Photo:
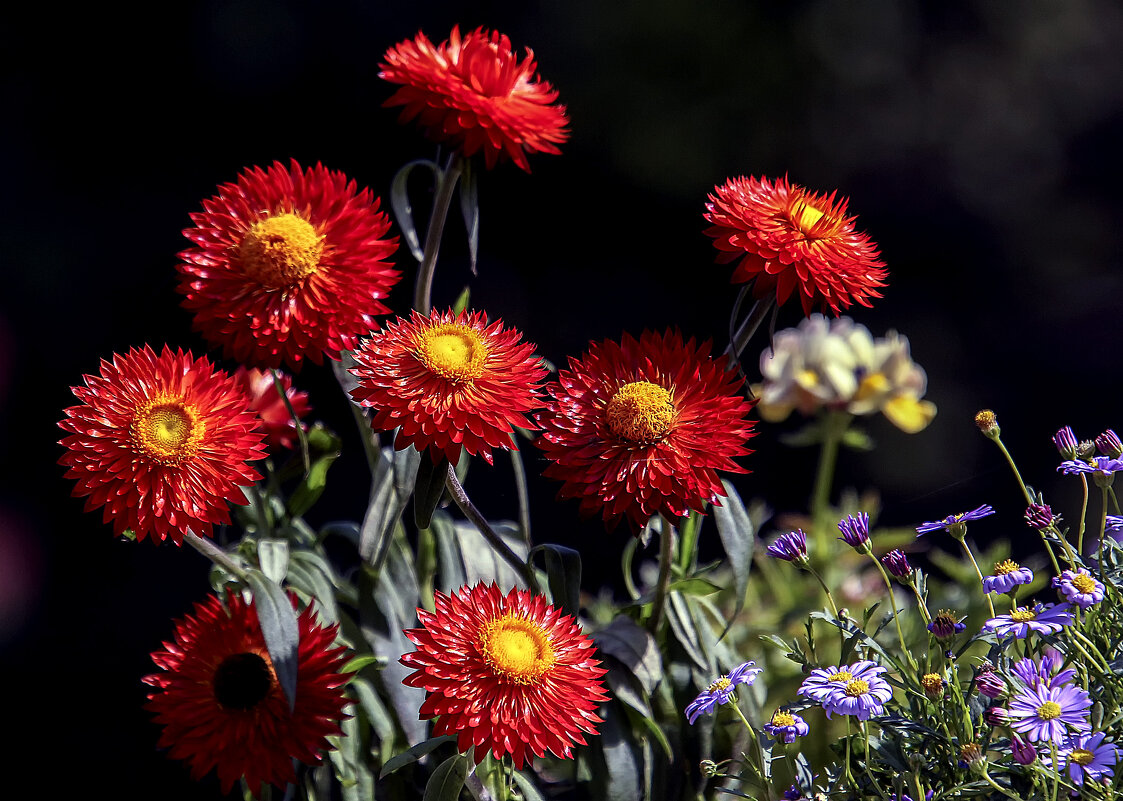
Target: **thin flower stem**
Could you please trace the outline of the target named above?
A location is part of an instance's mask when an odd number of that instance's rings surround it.
[[[279,370],[271,367],[271,372],[275,389],[280,396],[289,414],[295,428],[300,448],[305,478],[310,474],[310,457],[308,436],[284,388]]]
[[[670,582],[671,564],[673,559],[674,527],[665,516],[660,515],[660,535],[659,572],[652,606],[651,615],[647,623],[649,631],[654,635],[657,631],[663,614],[668,588]]]
[[[814,577],[818,582],[826,595],[828,602],[835,617],[839,624],[838,628],[840,640],[840,663],[843,659],[843,652],[845,645],[845,633],[842,627],[842,619],[837,605],[830,590],[818,572],[808,563],[804,563],[805,567]]]
[[[851,744],[850,715],[846,716],[847,725],[847,729],[845,741],[845,774],[848,786],[857,791],[858,786],[851,772]]]
[[[961,539],[958,538],[964,550],[968,556],[975,569],[981,585],[983,581],[983,576],[978,564],[974,556],[966,542],[965,537]],[[985,598],[991,613],[991,618],[996,617],[995,609],[989,593],[985,593]]]
[[[888,798],[877,782],[870,769],[869,735],[865,728],[865,722],[859,722],[858,726],[863,738],[865,754],[865,761],[863,766],[872,786],[877,792],[879,797],[885,801],[888,801]]]
[[[1028,490],[1012,457],[1000,437],[994,437],[993,440],[999,448],[1013,472],[1022,492],[1027,504],[1033,503],[1033,498]]]
[[[471,502],[456,475],[454,466],[449,463],[446,476],[446,486],[460,510],[477,528],[496,552],[515,569],[535,595],[541,594],[534,572],[526,562],[516,554],[490,526],[482,515]]]
[[[210,540],[202,538],[189,530],[184,537],[184,541],[186,542],[211,561],[242,581],[248,580],[245,570],[235,562],[220,548]]]
[[[730,704],[748,732],[749,736],[753,743],[758,754],[758,763],[763,766],[765,759],[764,750],[756,731],[749,722],[740,708],[735,693]],[[764,784],[765,798],[767,800],[771,799],[771,794],[768,784]],[[761,778],[765,778],[762,773]]]
[[[810,506],[815,541],[818,552],[827,553],[824,520],[829,510],[831,487],[842,437],[847,429],[852,418],[849,413],[833,410],[828,412],[823,426],[824,434]]]
[[[532,546],[530,524],[529,501],[525,468],[518,446],[516,436],[513,432],[510,436],[513,447],[508,451],[511,459],[514,476],[518,506],[518,521],[519,529],[529,551]]]
[[[1007,789],[996,783],[984,767],[982,774],[983,779],[991,786],[1000,792],[1004,795],[1017,801],[1021,801],[1021,798]]]
[[[1098,555],[1097,558],[1101,582],[1108,582],[1105,575],[1104,554],[1104,541],[1106,537],[1106,525],[1108,498],[1108,487],[1101,487],[1101,510],[1099,530]]]
[[[1080,477],[1083,489],[1083,498],[1079,524],[1078,528],[1077,549],[1078,554],[1083,558],[1084,552],[1083,545],[1086,517],[1089,499],[1089,490],[1086,475],[1082,473]]]
[[[436,190],[427,230],[422,262],[419,266],[416,280],[413,306],[422,314],[426,315],[430,312],[432,284],[443,231],[454,190],[463,170],[463,163],[458,153],[451,154],[444,170],[438,173]]]
[[[903,654],[907,659],[912,668],[916,670],[918,666],[906,644],[895,603],[891,581],[887,573],[876,557],[869,553],[869,556],[879,571],[887,588],[888,598],[891,607],[900,645]]]
[[[348,354],[344,353],[339,361],[332,361],[332,371],[342,391],[356,424],[368,466],[372,477],[376,474],[381,457],[379,437],[373,430],[370,422],[363,410],[351,397],[348,391],[346,382],[349,375],[346,366],[346,360],[350,358]]]
[[[739,363],[740,357],[752,337],[774,306],[777,298],[774,293],[764,298],[756,300],[746,319],[742,322],[733,335],[727,352],[731,353],[731,363]]]
[[[931,615],[927,608],[926,604],[917,587],[915,581],[910,581],[909,586],[917,600],[918,608],[926,625],[931,622]]]

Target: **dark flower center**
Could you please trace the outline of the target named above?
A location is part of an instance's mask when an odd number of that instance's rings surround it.
[[[230,655],[216,669],[213,680],[214,694],[219,704],[227,709],[250,710],[257,706],[270,692],[273,682],[273,675],[269,665],[261,656],[255,653],[247,652]]]

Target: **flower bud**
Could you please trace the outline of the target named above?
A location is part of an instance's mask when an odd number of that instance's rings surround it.
[[[1037,753],[1035,748],[1030,742],[1023,740],[1018,736],[1014,735],[1011,740],[1011,751],[1014,757],[1015,761],[1022,765],[1028,765],[1033,763],[1037,758]]]
[[[975,680],[975,684],[976,688],[980,694],[988,698],[994,699],[1002,697],[1007,691],[1007,686],[1005,680],[995,672],[989,665],[983,667]]]
[[[985,409],[980,411],[975,415],[974,422],[981,432],[990,439],[996,439],[1000,434],[1000,429],[998,425],[996,415],[992,410]]]
[[[992,705],[986,709],[983,715],[984,720],[990,727],[1000,727],[1008,725],[1011,718],[1006,708],[1000,705]]]
[[[1050,505],[1045,504],[1032,504],[1025,510],[1025,519],[1028,525],[1035,529],[1042,530],[1047,528],[1060,518],[1052,512]]]
[[[1056,433],[1053,437],[1053,442],[1059,453],[1064,459],[1069,460],[1075,459],[1077,455],[1077,441],[1071,427],[1065,426]]]
[[[1095,444],[1098,451],[1103,455],[1113,459],[1117,459],[1123,456],[1123,442],[1121,442],[1119,437],[1113,430],[1109,429],[1098,436],[1095,440]]]
[[[913,570],[904,552],[899,549],[893,549],[881,558],[881,562],[890,574],[900,579],[906,579],[912,576]]]

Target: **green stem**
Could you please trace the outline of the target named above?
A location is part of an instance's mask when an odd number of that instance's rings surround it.
[[[1014,799],[1016,801],[1021,801],[1021,798],[995,782],[985,768],[982,773],[983,779],[991,786],[1007,797]]]
[[[994,441],[1001,451],[1014,474],[1027,504],[1033,504],[1033,498],[1026,486],[1015,463],[1006,447],[1003,443],[1000,437],[995,437]]]
[[[965,538],[958,538],[964,550],[968,556],[975,569],[981,585],[983,581],[983,576],[978,564],[971,550],[967,544]],[[992,618],[996,616],[995,609],[989,593],[984,593]]]
[[[210,540],[202,538],[188,530],[183,540],[214,563],[242,581],[247,581],[247,575],[244,569],[230,558],[225,552]]]
[[[1079,524],[1078,528],[1077,549],[1078,553],[1082,558],[1084,554],[1083,541],[1085,529],[1085,523],[1088,506],[1089,496],[1088,482],[1085,474],[1081,473],[1080,477],[1083,489],[1083,498]]]
[[[898,611],[895,604],[891,581],[887,573],[876,557],[869,553],[869,556],[879,571],[887,588],[888,598],[891,608],[902,653],[907,659],[914,671],[918,668],[917,664],[906,644],[899,618]]]
[[[739,363],[740,356],[760,325],[775,305],[776,297],[774,293],[770,293],[766,298],[756,300],[749,314],[732,335],[730,345],[727,351],[731,356],[729,368]]]
[[[877,782],[870,769],[869,740],[868,733],[865,729],[866,724],[862,721],[858,725],[863,738],[865,753],[864,770],[872,786],[877,792],[879,797],[885,801],[889,799],[882,790]]]
[[[802,564],[814,577],[820,585],[824,592],[835,618],[838,622],[838,629],[840,644],[839,663],[841,664],[844,660],[844,653],[846,637],[842,625],[843,622],[837,605],[830,590],[818,572],[808,562]]]
[[[1108,487],[1101,487],[1101,510],[1099,531],[1098,554],[1098,564],[1101,582],[1106,583],[1104,559],[1104,541],[1106,537],[1106,523],[1108,503]]]
[[[293,422],[296,432],[300,449],[304,471],[304,478],[307,478],[310,472],[310,460],[308,436],[284,388],[279,370],[271,367],[271,372],[275,389],[280,396]]]
[[[459,154],[455,153],[450,156],[445,169],[438,173],[436,189],[425,241],[422,260],[417,273],[413,305],[423,316],[430,313],[432,284],[443,231],[454,190],[464,167]]]
[[[811,501],[811,513],[814,520],[817,540],[822,539],[819,535],[822,519],[828,511],[831,486],[842,436],[849,425],[851,415],[845,412],[833,410],[828,412],[823,426],[824,434]],[[817,546],[824,544],[817,541]],[[826,552],[825,548],[821,551]]]
[[[657,631],[663,614],[670,578],[673,555],[673,545],[674,527],[666,517],[660,515],[660,533],[659,572],[652,606],[651,615],[647,622],[648,629],[653,635]]]

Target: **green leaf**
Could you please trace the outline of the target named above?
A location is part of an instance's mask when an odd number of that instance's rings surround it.
[[[310,451],[318,455],[313,458],[307,475],[295,489],[289,499],[287,506],[289,514],[294,517],[299,517],[309,510],[321,496],[326,485],[326,476],[329,468],[340,455],[341,440],[318,423],[308,433]]]
[[[447,594],[467,584],[467,579],[453,520],[447,513],[437,510],[431,522],[431,527],[437,547],[438,581],[434,587]]]
[[[354,656],[340,668],[340,673],[357,673],[369,665],[376,664],[380,661],[378,657],[370,654]]]
[[[601,652],[614,658],[626,667],[639,682],[645,692],[650,696],[662,678],[663,673],[661,656],[654,640],[650,633],[629,617],[620,614],[608,626],[592,635],[594,641]]]
[[[502,587],[526,586],[521,577],[490,545],[474,525],[466,521],[457,520],[454,524],[455,538],[458,544],[465,569],[466,583],[470,584],[495,582]],[[525,560],[528,546],[519,534],[517,525],[511,521],[496,521],[490,526],[506,543],[517,556]]]
[[[735,488],[728,481],[723,481],[723,486],[727,494],[719,506],[715,504],[713,508],[713,514],[734,580],[735,607],[719,639],[724,639],[735,619],[744,607],[755,542],[755,528]]]
[[[289,547],[288,542],[282,539],[267,539],[260,539],[257,544],[258,560],[262,573],[273,582],[280,584],[287,574],[289,562]]]
[[[470,268],[473,276],[478,275],[477,268],[477,261],[479,230],[478,173],[471,168],[472,161],[462,157],[463,171],[459,186],[460,205],[468,236],[468,245],[470,260]]]
[[[576,620],[580,610],[580,588],[582,569],[581,557],[578,551],[567,547],[553,544],[536,545],[529,553],[531,561],[537,553],[543,553],[545,557],[547,579],[554,604]]]
[[[393,757],[384,764],[379,775],[380,779],[396,771],[409,764],[416,762],[447,742],[456,742],[456,737],[452,735],[442,735],[424,741]]]
[[[426,785],[422,801],[458,801],[466,780],[469,768],[469,759],[463,754],[457,754],[443,762],[433,773]]]
[[[469,288],[471,287],[465,286],[457,298],[452,309],[454,315],[457,315],[469,307],[471,293]]]
[[[334,589],[330,580],[317,568],[311,564],[297,559],[297,554],[306,553],[298,551],[293,553],[288,568],[288,581],[291,586],[315,600],[315,608],[324,622],[330,625],[338,622],[339,618]]]
[[[600,791],[599,797],[605,801],[634,801],[640,797],[641,779],[643,772],[643,761],[630,738],[626,727],[621,725],[621,709],[613,703],[602,706],[603,722],[600,726],[600,737],[595,739],[603,756],[603,763],[594,762],[595,783]]]
[[[546,801],[530,779],[523,773],[519,771],[511,771],[510,775],[513,779],[525,801]]]
[[[449,464],[448,459],[442,456],[435,465],[430,455],[426,454],[419,460],[414,491],[414,519],[418,529],[428,528],[435,510],[444,492]]]
[[[710,655],[706,653],[701,641],[688,607],[685,597],[677,593],[668,593],[667,618],[673,634],[689,657],[700,670],[707,675],[713,675],[717,673],[716,665]]]
[[[420,458],[418,451],[411,445],[399,451],[388,447],[381,449],[379,462],[373,477],[370,498],[360,534],[360,556],[369,563],[373,563],[381,552],[388,546],[392,532],[413,489]]]
[[[432,161],[426,160],[416,160],[406,164],[397,172],[392,181],[390,195],[391,206],[404,239],[416,261],[420,263],[424,259],[424,254],[413,218],[411,206],[408,195],[408,178],[414,168],[421,166],[431,170],[435,180],[440,171],[439,165]]]
[[[255,569],[247,569],[246,578],[254,598],[254,605],[268,652],[280,685],[289,704],[290,713],[294,708],[297,684],[297,654],[299,639],[297,620],[289,597],[280,586]]]

